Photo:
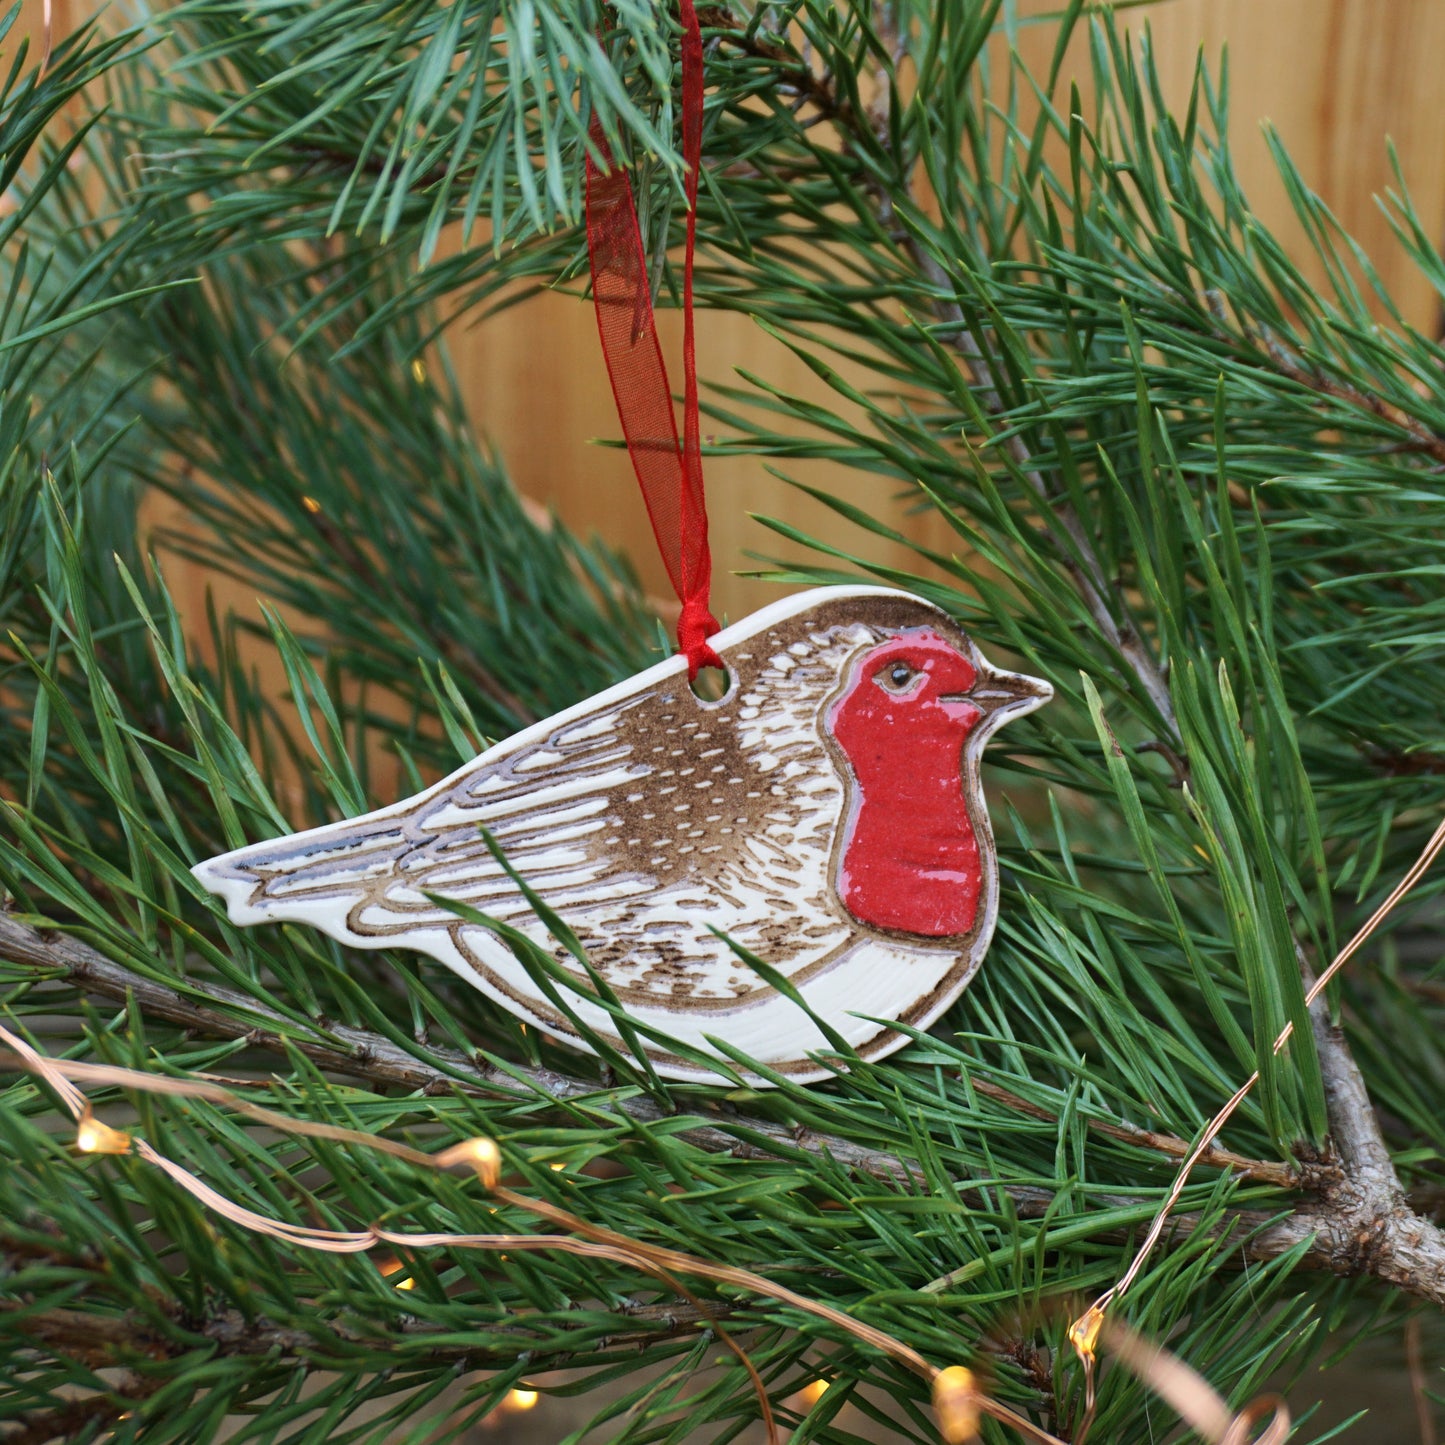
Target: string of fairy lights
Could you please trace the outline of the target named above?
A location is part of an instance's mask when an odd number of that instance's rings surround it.
[[[295,1246],[337,1254],[367,1254],[389,1245],[389,1253],[372,1255],[376,1268],[402,1290],[416,1287],[404,1258],[430,1248],[565,1252],[619,1263],[653,1275],[708,1317],[709,1311],[677,1276],[686,1275],[737,1286],[827,1321],[918,1374],[929,1386],[941,1440],[947,1445],[969,1445],[978,1440],[983,1416],[994,1418],[1034,1445],[1066,1445],[1061,1439],[990,1396],[972,1370],[960,1364],[938,1369],[901,1341],[829,1305],[800,1295],[753,1273],[618,1235],[548,1202],[516,1193],[502,1183],[504,1159],[495,1139],[477,1135],[431,1154],[385,1137],[312,1120],[292,1118],[256,1104],[218,1084],[81,1061],[47,1057],[19,1035],[0,1024],[0,1066],[17,1067],[48,1084],[75,1122],[75,1148],[80,1154],[132,1158],[157,1169],[214,1213],[238,1226]],[[541,1234],[464,1234],[383,1229],[334,1230],[268,1217],[231,1200],[143,1139],[99,1120],[77,1080],[102,1087],[206,1099],[291,1134],[323,1138],[377,1150],[435,1169],[468,1168],[493,1200],[523,1209],[568,1232]],[[1089,1348],[1100,1345],[1162,1396],[1209,1445],[1283,1445],[1291,1427],[1288,1411],[1276,1397],[1261,1397],[1237,1415],[1191,1367],[1101,1314]],[[747,1354],[712,1320],[717,1338],[741,1361],[753,1381],[770,1445],[782,1445],[768,1393]],[[529,1383],[512,1388],[484,1420],[493,1424],[537,1405],[540,1392]],[[820,1401],[829,1383],[819,1378],[791,1396],[805,1410]],[[1254,1429],[1267,1415],[1270,1421],[1261,1434]]]
[[[917,1373],[929,1385],[941,1437],[947,1445],[965,1445],[977,1439],[982,1416],[991,1416],[1036,1445],[1063,1445],[1063,1441],[991,1397],[966,1366],[935,1367],[903,1342],[828,1305],[797,1294],[755,1274],[635,1240],[591,1224],[555,1205],[518,1194],[502,1185],[503,1158],[497,1141],[478,1135],[431,1154],[377,1135],[277,1113],[203,1079],[179,1079],[82,1061],[50,1059],[12,1031],[0,1025],[0,1041],[10,1052],[6,1062],[44,1080],[75,1121],[75,1147],[82,1154],[133,1157],[159,1170],[213,1212],[242,1228],[303,1248],[339,1254],[368,1254],[385,1244],[398,1253],[376,1257],[377,1267],[402,1290],[415,1287],[399,1252],[432,1248],[556,1251],[609,1260],[650,1273],[709,1316],[709,1312],[678,1277],[687,1275],[742,1287],[835,1325]],[[432,1169],[470,1168],[490,1196],[518,1207],[566,1231],[555,1234],[412,1233],[375,1227],[352,1231],[330,1230],[265,1216],[228,1198],[144,1140],[98,1119],[78,1083],[208,1099],[290,1134],[326,1138],[388,1153]],[[1086,1402],[1083,1417],[1073,1432],[1074,1445],[1082,1445],[1094,1417],[1097,1352],[1101,1346],[1156,1391],[1210,1445],[1280,1445],[1290,1433],[1289,1413],[1281,1400],[1263,1396],[1235,1414],[1199,1374],[1106,1314],[1133,1283],[1161,1236],[1194,1168],[1260,1076],[1256,1070],[1208,1124],[1176,1173],[1176,1179],[1126,1273],[1068,1327],[1067,1337],[1084,1370]],[[1306,990],[1308,1007],[1420,879],[1445,846],[1445,823],[1441,823],[1398,886]],[[715,1333],[748,1371],[771,1443],[780,1441],[767,1391],[749,1357],[713,1320]],[[519,1385],[497,1407],[503,1412],[529,1410],[537,1404],[538,1391]],[[1275,1054],[1285,1048],[1294,1030],[1289,1023],[1274,1042]],[[827,1382],[815,1381],[811,1402],[815,1404]]]
[[[47,1083],[75,1121],[78,1153],[134,1158],[161,1171],[204,1206],[234,1225],[294,1246],[336,1254],[364,1254],[386,1245],[393,1253],[379,1257],[378,1268],[402,1274],[402,1255],[433,1248],[562,1252],[619,1263],[654,1275],[708,1317],[708,1309],[678,1277],[687,1274],[734,1285],[825,1319],[904,1364],[932,1386],[946,1445],[965,1445],[974,1438],[980,1409],[1010,1424],[1039,1445],[1063,1445],[1055,1436],[979,1392],[972,1373],[962,1366],[940,1371],[902,1342],[823,1303],[808,1298],[750,1272],[637,1241],[594,1225],[551,1203],[519,1194],[502,1184],[503,1157],[495,1140],[480,1135],[431,1153],[373,1134],[309,1120],[291,1118],[247,1101],[226,1087],[203,1080],[171,1078],[113,1066],[47,1057],[20,1036],[0,1024],[0,1040],[16,1065]],[[76,1079],[101,1086],[205,1099],[234,1109],[285,1132],[372,1148],[433,1169],[469,1168],[492,1199],[521,1208],[568,1232],[553,1234],[472,1234],[402,1231],[373,1226],[363,1230],[334,1230],[271,1217],[231,1200],[144,1139],[99,1120]],[[752,1380],[771,1445],[781,1444],[766,1389],[751,1360],[714,1320],[712,1326],[720,1342],[740,1360]],[[528,1409],[525,1390],[508,1404]],[[403,1273],[397,1287],[405,1287],[410,1278]]]
[[[8,1062],[45,1081],[75,1121],[75,1148],[82,1154],[134,1157],[158,1169],[209,1209],[238,1226],[302,1248],[341,1254],[369,1253],[386,1244],[396,1251],[435,1248],[550,1250],[609,1260],[650,1273],[697,1306],[704,1319],[709,1313],[677,1276],[686,1275],[736,1285],[829,1322],[916,1372],[929,1385],[941,1438],[948,1445],[965,1445],[977,1439],[981,1418],[989,1415],[1038,1445],[1064,1445],[1060,1439],[986,1394],[972,1370],[958,1364],[938,1369],[903,1342],[828,1305],[814,1301],[751,1273],[617,1235],[547,1202],[518,1194],[502,1185],[503,1158],[497,1141],[478,1135],[431,1154],[377,1135],[279,1114],[206,1080],[173,1078],[83,1061],[51,1059],[1,1024],[0,1041],[10,1052]],[[567,1232],[556,1234],[494,1234],[412,1233],[375,1227],[354,1231],[331,1230],[269,1217],[232,1201],[144,1140],[98,1119],[77,1080],[108,1087],[203,1098],[294,1135],[320,1137],[378,1150],[436,1170],[467,1166],[493,1198],[515,1205]],[[1280,1445],[1290,1433],[1289,1411],[1276,1397],[1261,1397],[1236,1414],[1194,1370],[1107,1315],[1108,1308],[1128,1290],[1152,1251],[1196,1164],[1260,1076],[1254,1073],[1199,1135],[1125,1275],[1070,1325],[1066,1335],[1085,1371],[1086,1405],[1073,1445],[1081,1445],[1094,1416],[1096,1355],[1101,1346],[1169,1402],[1187,1423],[1211,1445]],[[1445,845],[1445,823],[1441,823],[1398,886],[1308,988],[1304,1001],[1309,1005],[1423,876]],[[718,1336],[749,1372],[771,1443],[780,1441],[766,1388],[747,1355],[714,1323]],[[538,1391],[522,1385],[511,1390],[499,1410],[529,1410],[537,1404]],[[415,1287],[399,1253],[376,1258],[384,1275],[400,1274],[396,1289]],[[817,1380],[796,1398],[815,1404],[828,1384]],[[1290,1023],[1273,1043],[1278,1054],[1294,1032]]]

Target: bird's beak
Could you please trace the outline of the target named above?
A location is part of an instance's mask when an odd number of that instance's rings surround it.
[[[1046,704],[1053,696],[1053,688],[1048,682],[1020,674],[989,670],[980,674],[977,684],[968,693],[944,699],[945,702],[969,702],[983,714],[982,727],[989,732]]]

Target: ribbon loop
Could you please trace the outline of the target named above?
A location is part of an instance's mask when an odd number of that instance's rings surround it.
[[[710,610],[711,560],[702,469],[694,329],[693,270],[701,147],[704,75],[701,34],[693,0],[679,0],[682,28],[682,134],[688,208],[683,291],[684,335],[684,418],[681,438],[656,328],[645,256],[631,185],[625,170],[618,165],[595,117],[589,135],[605,166],[599,167],[589,152],[586,173],[587,233],[594,303],[603,352],[629,455],[646,503],[653,531],[674,589],[683,605],[677,638],[693,679],[702,666],[723,666],[707,639],[720,629]]]

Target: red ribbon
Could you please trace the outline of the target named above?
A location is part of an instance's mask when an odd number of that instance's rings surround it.
[[[702,471],[694,331],[693,276],[704,85],[702,39],[693,0],[680,0],[682,80],[682,135],[688,209],[684,273],[684,430],[679,440],[672,397],[656,329],[644,249],[628,174],[614,162],[602,129],[594,117],[589,135],[605,165],[601,169],[588,154],[586,175],[587,231],[594,301],[602,347],[627,447],[671,582],[683,606],[678,624],[679,651],[687,658],[690,679],[704,666],[724,666],[707,640],[720,629],[710,610],[711,561]]]

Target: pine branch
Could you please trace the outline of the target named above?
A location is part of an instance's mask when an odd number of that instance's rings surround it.
[[[1378,394],[1328,375],[1318,365],[1309,366],[1272,336],[1264,335],[1255,339],[1279,375],[1326,398],[1342,402],[1354,409],[1368,413],[1405,433],[1405,438],[1395,445],[1395,451],[1423,453],[1445,468],[1445,437]]]
[[[184,995],[115,962],[84,943],[61,933],[41,932],[0,911],[0,953],[12,961],[43,970],[94,995],[125,1003],[133,998],[146,1015],[213,1038],[244,1038],[253,1046],[281,1053],[294,1047],[322,1068],[384,1087],[401,1087],[439,1095],[453,1090],[515,1096],[520,1086],[531,1088],[541,1099],[560,1102],[598,1095],[598,1084],[549,1069],[510,1064],[504,1068],[434,1045],[427,1050],[442,1066],[427,1064],[375,1032],[328,1022],[317,1025],[333,1042],[323,1045],[295,1038],[290,1021],[239,992],[214,982]],[[746,1116],[693,1099],[689,1109],[715,1111],[727,1124],[687,1130],[678,1135],[704,1150],[742,1157],[787,1158],[800,1153],[825,1155],[856,1174],[898,1183],[926,1183],[922,1170],[896,1155],[864,1149],[840,1137]],[[1318,1191],[1329,1187],[1338,1175],[1327,1166],[1311,1163],[1302,1166],[1251,1158],[1217,1146],[1201,1157],[1201,1164],[1284,1190]],[[1190,1150],[1189,1142],[1173,1135],[1106,1120],[1090,1119],[1087,1126],[1105,1138],[1180,1159]],[[1057,1117],[1001,1085],[976,1077],[969,1080],[976,1092],[1028,1117],[1057,1124]],[[645,1095],[611,1099],[609,1104],[638,1122],[653,1123],[670,1117],[660,1103]],[[1051,1191],[1014,1186],[1007,1191],[1025,1217],[1039,1217],[1054,1197]],[[772,1150],[756,1142],[756,1137],[774,1141]],[[754,1138],[735,1137],[732,1128]]]
[[[195,1335],[209,1342],[217,1354],[315,1361],[351,1346],[370,1351],[398,1350],[414,1357],[418,1349],[425,1349],[429,1357],[459,1371],[492,1370],[513,1366],[522,1353],[535,1358],[537,1370],[568,1368],[579,1353],[569,1349],[551,1350],[522,1324],[486,1327],[486,1345],[458,1343],[455,1330],[441,1330],[419,1321],[406,1321],[394,1332],[361,1332],[334,1324],[326,1331],[279,1324],[263,1317],[227,1307],[194,1319],[183,1314],[178,1304],[151,1302],[190,1338],[171,1338],[138,1312],[107,1314],[67,1308],[35,1309],[24,1301],[0,1300],[0,1327],[6,1315],[16,1315],[31,1346],[43,1346],[94,1369],[122,1367],[142,1355],[150,1361],[180,1358],[195,1348]],[[637,1326],[589,1340],[587,1355],[619,1354],[690,1335],[736,1316],[738,1309],[719,1302],[703,1310],[681,1299],[655,1303],[628,1303],[615,1311]],[[5,1445],[18,1437],[0,1436]]]
[[[1176,117],[1164,113],[1151,58],[1091,7],[1067,6],[1047,75],[1002,46],[996,6],[803,2],[775,34],[767,7],[712,7],[700,297],[769,326],[836,396],[828,405],[763,376],[717,394],[729,451],[831,461],[927,495],[964,544],[876,574],[927,594],[1055,679],[1058,702],[988,773],[1009,888],[990,964],[943,1023],[905,1054],[804,1093],[617,1087],[559,1048],[522,1053],[503,1018],[424,971],[368,966],[292,934],[208,929],[209,970],[164,923],[189,894],[184,860],[274,821],[274,759],[298,763],[307,817],[369,799],[376,742],[395,745],[417,786],[473,744],[630,671],[648,652],[626,567],[527,524],[428,349],[438,318],[581,277],[577,216],[587,107],[623,133],[656,256],[676,225],[672,37],[639,0],[621,0],[601,46],[594,3],[292,6],[253,20],[195,0],[165,15],[178,70],[116,69],[118,105],[92,127],[85,181],[7,225],[49,269],[9,268],[44,304],[5,336],[91,303],[97,240],[126,256],[104,294],[202,272],[206,285],[114,311],[32,365],[2,351],[0,509],[0,613],[19,650],[0,676],[0,885],[23,913],[0,920],[11,1006],[80,1054],[184,1071],[236,1056],[237,1088],[303,1090],[323,1071],[313,1102],[382,1135],[496,1121],[533,1202],[585,1206],[587,1224],[799,1276],[930,1356],[1003,1333],[1039,1350],[1027,1407],[1067,1421],[1070,1384],[1011,1304],[1087,1289],[1134,1245],[1201,1109],[1252,1067],[1262,1087],[1203,1163],[1228,1177],[1191,1188],[1137,1302],[1206,1374],[1230,1387],[1263,1368],[1251,1319],[1278,1310],[1280,1364],[1301,1360],[1334,1274],[1381,1280],[1439,1302],[1445,1251],[1427,1210],[1445,1167],[1427,984],[1351,1032],[1402,1165],[1397,1175],[1349,1048],[1302,1011],[1290,939],[1319,952],[1441,805],[1444,745],[1430,684],[1442,625],[1440,348],[1379,316],[1385,293],[1293,171],[1284,177],[1330,285],[1314,286],[1244,205],[1227,152],[1223,91],[1203,75]],[[224,1248],[130,1164],[92,1169],[56,1151],[45,1100],[18,1086],[0,1117],[8,1218],[50,1220],[67,1252],[24,1223],[4,1251],[7,1346],[33,1396],[3,1411],[12,1430],[97,1434],[125,1405],[49,1386],[23,1306],[82,1364],[88,1329],[164,1340],[152,1362],[95,1344],[94,1367],[175,1382],[144,1414],[190,1439],[203,1429],[173,1342],[192,1329],[225,1378],[204,1381],[211,1411],[256,1410],[255,1431],[294,1441],[267,1359],[295,1378],[344,1354],[337,1420],[379,1379],[401,1415],[458,1361],[431,1358],[428,1331],[459,1320],[484,1370],[535,1327],[555,1363],[599,1364],[599,1349],[701,1352],[700,1319],[571,1309],[633,1290],[627,1267],[605,1282],[552,1251],[431,1290],[396,1295],[368,1267]],[[304,717],[268,708],[219,619],[216,669],[185,655],[193,622],[147,591],[150,650],[109,561],[117,551],[140,577],[133,486],[173,488],[194,519],[185,546],[304,619],[304,641],[275,629]],[[363,1226],[395,1206],[485,1228],[484,1204],[435,1180],[435,1198],[243,1125],[158,1104],[145,1135],[169,1133],[214,1188],[288,1215],[305,1206]],[[1110,673],[1129,714],[1090,735],[1077,674]],[[1100,1436],[1132,1440],[1145,1420],[1117,1377],[1101,1391]],[[881,494],[859,503],[815,493],[896,549],[907,540]],[[689,1409],[720,1427],[752,1411],[741,1375]],[[771,1381],[826,1335],[755,1345]],[[921,1404],[867,1361],[850,1356],[837,1377]],[[434,257],[442,233],[476,222],[495,244]],[[1403,202],[1401,235],[1431,277],[1439,255]],[[1088,24],[1086,103],[1060,103]],[[23,477],[65,453],[54,504]],[[148,1237],[167,1240],[189,1267],[147,1260]],[[1269,1052],[1286,1015],[1297,1032],[1287,1057]],[[154,395],[123,370],[156,363]],[[1334,1151],[1293,1162],[1301,1137]],[[869,565],[842,546],[837,572]]]
[[[539,714],[498,679],[471,650],[463,647],[451,633],[441,627],[408,597],[401,596],[397,599],[405,608],[409,619],[420,634],[431,641],[438,656],[498,706],[525,725],[538,720]],[[371,591],[380,596],[388,592],[387,579],[370,558],[323,512],[307,511],[307,519],[333,555],[363,592]]]
[[[552,1070],[513,1064],[503,1068],[440,1046],[428,1048],[436,1064],[422,1061],[378,1034],[345,1025],[326,1023],[317,1028],[330,1042],[322,1044],[295,1037],[294,1024],[238,991],[217,983],[183,994],[116,963],[81,941],[56,933],[43,934],[0,911],[0,952],[12,961],[43,970],[92,994],[123,1004],[132,1000],[146,1016],[215,1038],[244,1039],[253,1046],[282,1054],[294,1048],[320,1067],[382,1087],[396,1087],[441,1096],[454,1090],[513,1098],[530,1089],[540,1103],[558,1103],[585,1098],[598,1103],[599,1084]],[[794,1158],[799,1154],[824,1155],[855,1174],[895,1182],[924,1183],[923,1173],[897,1156],[860,1147],[846,1139],[727,1112],[717,1106],[691,1100],[691,1109],[715,1114],[720,1123],[684,1130],[678,1136],[703,1150],[746,1158]],[[608,1106],[640,1123],[654,1123],[671,1117],[653,1098],[642,1095],[608,1099]],[[1054,1197],[1050,1190],[1015,1186],[1006,1191],[1024,1217],[1041,1218]]]
[[[1404,1206],[1400,1195],[1393,1203],[1381,1193],[1370,1195],[1350,1179],[1331,1187],[1318,1205],[1304,1207],[1282,1217],[1262,1210],[1227,1209],[1209,1237],[1219,1247],[1233,1246],[1238,1252],[1230,1264],[1244,1268],[1296,1255],[1295,1269],[1352,1278],[1373,1277],[1436,1306],[1445,1307],[1445,1233]],[[1196,1211],[1172,1215],[1173,1230],[1166,1238],[1195,1239],[1206,1222]],[[945,1293],[968,1278],[971,1270],[966,1265],[923,1286],[926,1292]]]
[[[1445,1305],[1445,1233],[1409,1210],[1357,1070],[1341,1040],[1331,1031],[1329,1087],[1341,1169],[1318,1166],[1293,1171],[1217,1149],[1200,1161],[1251,1177],[1316,1189],[1321,1201],[1282,1218],[1253,1208],[1227,1211],[1216,1239],[1239,1239],[1243,1259],[1258,1264],[1304,1249],[1299,1267],[1342,1275],[1373,1275],[1427,1300]],[[0,950],[13,961],[43,969],[97,996],[136,1004],[145,1015],[214,1037],[238,1039],[279,1053],[294,1048],[323,1068],[378,1084],[440,1095],[454,1090],[515,1097],[520,1086],[551,1102],[597,1097],[597,1084],[552,1070],[513,1065],[503,1068],[448,1050],[432,1048],[437,1065],[420,1061],[380,1035],[342,1025],[323,1026],[333,1042],[324,1046],[295,1038],[288,1021],[219,983],[185,996],[115,963],[84,943],[61,934],[44,934],[0,913]],[[731,1114],[718,1125],[681,1130],[677,1136],[704,1150],[757,1158],[825,1155],[855,1173],[892,1182],[926,1183],[922,1170],[898,1156],[862,1148],[842,1138]],[[1187,1147],[1181,1140],[1103,1122],[1101,1133],[1178,1157]],[[1013,1185],[1004,1188],[1023,1218],[1042,1218],[1055,1198],[1049,1190]],[[668,1117],[653,1099],[643,1096],[610,1099],[607,1105],[644,1124]],[[978,1091],[1038,1118],[1040,1111],[1009,1091],[975,1079]],[[1204,1222],[1198,1214],[1180,1213],[1175,1219],[1175,1236],[1190,1239]],[[925,1287],[936,1292],[955,1282],[956,1271]],[[1110,1205],[1139,1203],[1120,1195]]]
[[[1044,513],[1053,515],[1065,529],[1078,557],[1062,556],[1061,563],[1104,640],[1124,658],[1172,736],[1177,739],[1179,727],[1166,678],[1133,624],[1120,587],[1110,585],[1093,544],[1075,508],[1050,488],[1022,435],[1011,431],[1003,443]],[[989,377],[987,356],[980,341],[968,326],[961,306],[949,297],[953,289],[942,267],[926,252],[914,235],[906,235],[903,242],[918,271],[936,293],[935,314],[951,328],[939,338],[959,352],[984,410],[995,418],[1003,417],[1005,406]],[[880,220],[889,219],[880,205]]]
[[[1293,1164],[1255,1159],[1215,1146],[1201,1156],[1200,1163],[1207,1167],[1218,1168],[1285,1190],[1315,1191],[1326,1187],[1338,1174],[1330,1166],[1312,1162]],[[1091,1118],[1086,1122],[1092,1131],[1110,1139],[1178,1159],[1186,1158],[1191,1148],[1189,1141],[1169,1134],[1126,1124]],[[975,1091],[1018,1112],[1043,1121],[1057,1122],[1057,1117],[1048,1110],[989,1080],[973,1078],[969,1081]]]
[[[1073,504],[1052,490],[1023,436],[1011,431],[1002,443],[1045,515],[1052,515],[1065,530],[1077,556],[1061,555],[1061,563],[1103,638],[1123,657],[1173,738],[1180,731],[1167,681],[1133,624],[1121,588],[1111,585],[1092,542]],[[1003,419],[1008,409],[991,379],[989,358],[984,341],[971,328],[946,272],[913,231],[895,217],[893,195],[871,167],[863,169],[865,191],[881,228],[909,259],[930,296],[934,312],[947,328],[938,338],[958,352],[983,412],[995,419]],[[776,62],[803,102],[812,104],[834,127],[846,152],[868,144],[882,149],[900,178],[895,193],[906,196],[910,188],[901,158],[888,147],[893,130],[886,115],[873,117],[839,98],[830,77],[818,76],[806,62],[793,62],[784,51],[753,34],[726,37],[749,54]],[[882,96],[892,96],[891,86],[881,85]]]

